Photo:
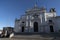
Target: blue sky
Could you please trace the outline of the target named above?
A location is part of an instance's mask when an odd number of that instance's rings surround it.
[[[37,0],[0,0],[0,29],[4,28],[2,27],[10,26],[14,27],[15,18],[20,18],[22,14],[23,16],[25,13],[24,12],[28,9],[34,7],[34,5],[36,1]],[[60,0],[38,0],[37,3],[37,4],[39,7],[43,6],[48,10],[51,8],[56,8],[57,15],[60,16]]]

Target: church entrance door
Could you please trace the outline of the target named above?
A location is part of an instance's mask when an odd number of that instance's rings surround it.
[[[22,32],[24,32],[24,25],[22,28]]]
[[[50,32],[54,32],[53,26],[51,24],[50,28]]]
[[[34,22],[34,32],[38,32],[38,22]]]

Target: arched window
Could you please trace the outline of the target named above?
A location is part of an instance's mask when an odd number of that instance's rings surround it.
[[[23,21],[22,23],[24,23]]]
[[[49,22],[52,22],[52,20],[49,20]]]

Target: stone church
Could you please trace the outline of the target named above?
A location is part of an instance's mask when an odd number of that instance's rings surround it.
[[[44,32],[48,33],[53,32],[59,32],[60,30],[60,16],[58,16],[57,17],[55,8],[50,8],[49,12],[47,12],[46,8],[42,7],[38,7],[36,4],[34,7],[25,11],[25,15],[22,15],[21,18],[17,19],[15,19],[15,23],[14,30],[16,33],[39,33]]]

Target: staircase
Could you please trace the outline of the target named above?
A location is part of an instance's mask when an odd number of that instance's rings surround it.
[[[1,38],[1,40],[60,40],[60,34],[58,33],[51,33],[49,34],[45,33],[35,34],[37,33],[33,34],[34,33],[30,34],[25,34],[21,33],[21,34],[16,35],[12,38]]]
[[[14,38],[16,39],[29,40],[60,40],[60,33],[20,33],[19,35],[15,35]]]
[[[54,37],[47,38],[46,36],[46,38],[39,35],[17,35],[16,34],[15,39],[19,39],[28,40],[52,40],[53,38]]]

